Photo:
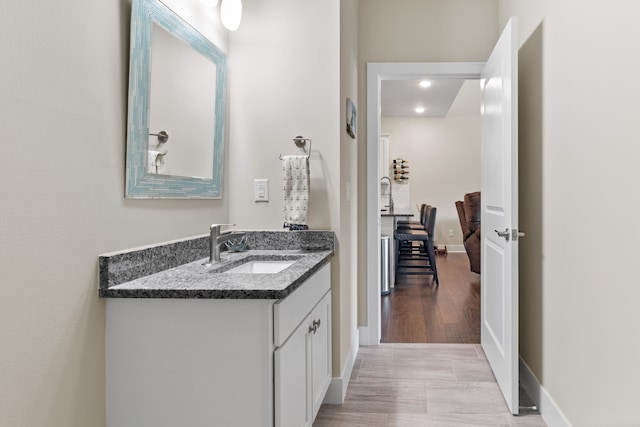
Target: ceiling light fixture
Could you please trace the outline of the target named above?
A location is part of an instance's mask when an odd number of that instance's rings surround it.
[[[423,80],[419,82],[419,86],[423,88],[427,88],[431,86],[432,83],[430,81],[426,80]]]
[[[414,111],[419,114],[420,114],[424,113],[425,109],[426,108],[420,107],[416,107]]]
[[[242,4],[241,0],[222,0],[221,9],[221,19],[223,26],[230,31],[234,31],[238,29],[241,20],[242,14]]]

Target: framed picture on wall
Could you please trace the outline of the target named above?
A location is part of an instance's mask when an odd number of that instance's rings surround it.
[[[346,103],[346,131],[352,138],[356,139],[357,129],[357,119],[356,108],[350,98],[347,98]]]

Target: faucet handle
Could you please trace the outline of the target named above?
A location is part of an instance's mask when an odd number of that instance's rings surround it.
[[[210,226],[210,230],[218,229],[218,230],[223,226],[236,226],[236,224],[213,224]]]

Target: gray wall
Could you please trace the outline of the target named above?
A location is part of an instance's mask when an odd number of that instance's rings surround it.
[[[521,242],[521,354],[525,361],[571,424],[578,426],[640,426],[640,415],[637,410],[640,350],[637,329],[640,313],[637,307],[640,296],[636,265],[640,232],[635,214],[640,206],[639,182],[640,130],[638,126],[640,82],[636,71],[640,66],[640,26],[640,3],[629,0],[613,2],[564,0],[549,2],[528,2],[500,0],[500,26],[513,14],[520,20],[520,193],[521,228],[528,234]]]
[[[240,28],[230,35],[230,158],[229,162],[230,202],[230,220],[242,228],[263,229],[283,229],[282,164],[278,155],[303,154],[291,139],[298,134],[311,139],[309,225],[311,229],[328,229],[336,232],[339,244],[332,260],[333,346],[334,378],[342,374],[356,332],[355,281],[355,264],[351,258],[356,238],[351,233],[356,204],[348,202],[343,192],[349,182],[356,181],[351,175],[357,167],[354,142],[347,139],[343,124],[344,96],[355,96],[355,67],[348,61],[354,57],[357,1],[343,1],[301,2],[297,0],[251,0],[243,3],[243,21]],[[269,203],[255,203],[253,197],[254,179],[269,179]]]
[[[91,2],[73,0],[64,2],[9,2],[0,16],[0,56],[4,58],[0,74],[0,276],[2,287],[0,306],[0,425],[25,427],[50,426],[81,427],[105,425],[104,301],[97,299],[98,254],[204,233],[212,222],[229,220],[227,198],[215,201],[137,201],[124,199],[124,169],[128,78],[129,2]]]

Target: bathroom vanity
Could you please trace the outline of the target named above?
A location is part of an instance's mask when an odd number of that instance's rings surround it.
[[[330,258],[333,254],[333,232],[248,232],[250,251],[237,253],[222,253],[221,262],[207,267],[205,257],[155,272],[154,253],[175,253],[173,249],[157,246],[101,256],[101,296],[107,298],[107,341],[106,345],[107,383],[107,425],[111,427],[142,426],[160,427],[217,425],[224,426],[311,426],[331,381],[331,317]],[[177,247],[190,246],[185,255],[176,255],[169,265],[204,253],[194,246],[208,243],[204,236],[194,239],[168,243]],[[252,262],[259,272],[246,272]],[[277,272],[264,272],[261,268],[282,269]],[[131,274],[139,277],[126,281]]]

